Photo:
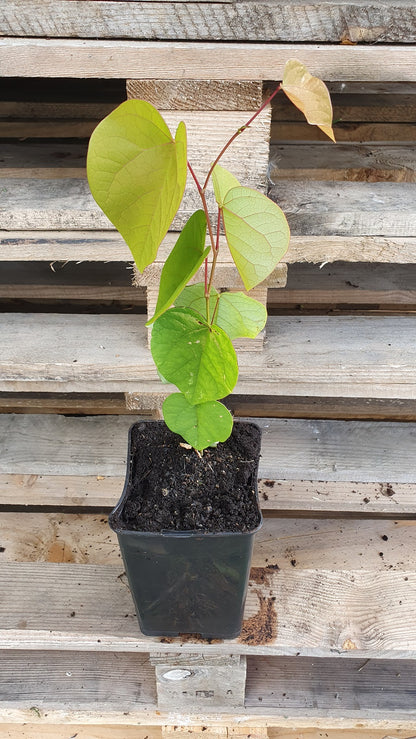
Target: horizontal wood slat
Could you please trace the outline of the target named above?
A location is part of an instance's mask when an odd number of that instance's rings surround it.
[[[243,353],[240,358],[240,377],[235,391],[241,394],[259,394],[258,376],[262,378],[261,395],[303,395],[329,397],[414,398],[416,393],[413,368],[415,364],[414,322],[411,316],[391,317],[334,316],[272,317],[268,321],[268,345],[261,354]],[[2,348],[0,391],[9,391],[122,392],[155,393],[162,398],[168,388],[159,382],[148,347],[144,316],[127,315],[27,314],[9,313],[0,318],[0,332]],[[65,345],[60,342],[64,334],[66,338]]]
[[[303,46],[301,56],[297,45],[268,44],[267,54],[264,53],[264,45],[254,43],[182,42],[132,41],[10,38],[2,38],[0,42],[0,68],[2,76],[38,77],[166,79],[185,78],[190,79],[223,80],[226,68],[228,80],[280,80],[286,60],[298,55],[312,73],[328,81],[373,82],[416,82],[416,45],[382,46],[317,45],[310,44]]]
[[[262,643],[262,639],[245,642],[243,637],[215,645],[216,653],[257,654],[327,657],[348,656],[368,658],[414,658],[416,651],[416,629],[408,614],[413,609],[416,590],[416,576],[413,570],[401,571],[301,569],[293,567],[283,573],[275,572],[269,576],[267,586],[255,583],[249,588],[244,619],[249,619],[266,606],[271,622],[279,624],[275,634]],[[0,574],[3,598],[0,604],[1,621],[0,644],[3,649],[83,650],[133,652],[150,651],[157,646],[157,651],[195,653],[195,642],[176,638],[168,642],[152,637],[142,638],[138,627],[129,590],[124,580],[122,566],[106,565],[101,566],[45,563],[3,563]],[[201,654],[212,652],[211,645],[201,641],[196,648]]]
[[[386,43],[408,43],[414,41],[416,30],[416,17],[413,6],[406,0],[397,0],[387,5],[367,0],[346,0],[314,5],[303,2],[289,3],[276,0],[238,3],[222,2],[116,2],[101,0],[90,2],[73,0],[70,4],[57,0],[53,4],[53,13],[49,12],[49,5],[31,0],[10,0],[0,28],[1,35],[65,37],[167,39],[209,40],[213,38],[237,41],[317,42]]]
[[[257,419],[257,423],[263,428],[262,453],[259,470],[261,505],[266,511],[356,513],[366,516],[374,513],[391,517],[415,514],[416,508],[414,493],[414,446],[415,424],[380,422],[306,421],[299,419]],[[0,438],[4,447],[0,463],[0,505],[5,506],[53,506],[112,507],[120,496],[124,481],[128,428],[135,419],[130,416],[100,416],[83,418],[48,415],[10,415],[0,416]],[[281,450],[277,459],[275,449]]]

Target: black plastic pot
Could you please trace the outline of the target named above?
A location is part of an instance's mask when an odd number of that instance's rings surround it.
[[[254,537],[262,522],[260,510],[258,512],[260,524],[250,532],[231,532],[207,533],[199,531],[161,531],[157,533],[127,530],[122,524],[123,510],[130,491],[132,461],[131,456],[131,437],[133,426],[129,434],[127,474],[123,494],[109,517],[109,525],[117,534],[127,576],[141,629],[145,635],[160,636],[175,636],[183,634],[198,634],[205,638],[234,638],[240,633],[247,588]]]

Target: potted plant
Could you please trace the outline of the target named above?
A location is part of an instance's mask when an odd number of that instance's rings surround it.
[[[241,337],[254,337],[265,327],[266,307],[243,292],[222,292],[215,288],[215,272],[222,230],[246,291],[263,282],[286,252],[289,244],[289,228],[283,211],[264,195],[244,186],[218,162],[229,147],[281,89],[304,114],[309,122],[317,125],[333,139],[331,102],[326,86],[295,59],[286,64],[282,82],[255,114],[225,144],[208,171],[204,183],[200,183],[187,159],[185,124],[180,122],[174,138],[157,109],[143,100],[125,101],[99,124],[91,136],[87,161],[88,180],[93,197],[127,242],[140,272],[153,262],[181,202],[189,169],[201,200],[201,208],[190,216],[163,268],[155,313],[147,322],[152,325],[151,352],[160,377],[178,388],[163,403],[164,422],[137,423],[130,429],[126,481],[123,495],[110,516],[110,526],[117,532],[141,628],[144,634],[168,636],[195,632],[204,637],[233,638],[240,632],[254,535],[262,522],[257,497],[257,471],[260,452],[260,430],[252,423],[233,423],[232,416],[220,400],[233,391],[238,378],[238,363],[232,340]],[[214,218],[208,207],[206,191],[212,185],[217,208]],[[204,282],[187,285],[202,265],[204,270]]]

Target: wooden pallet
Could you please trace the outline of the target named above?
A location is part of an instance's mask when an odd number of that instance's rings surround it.
[[[0,349],[0,554],[1,734],[9,738],[156,739],[177,736],[299,739],[412,739],[416,733],[414,696],[416,637],[413,615],[416,589],[415,532],[415,268],[416,11],[408,0],[385,4],[367,0],[334,0],[330,3],[200,2],[54,2],[53,10],[34,0],[9,0],[0,22],[0,74],[5,77],[0,108],[1,163],[0,244]],[[267,111],[246,140],[242,135],[229,167],[247,184],[262,188],[267,172],[272,196],[287,211],[292,231],[291,250],[268,290],[268,341],[262,354],[244,353],[237,393],[226,401],[238,416],[257,417],[264,430],[259,488],[265,523],[256,541],[242,637],[230,642],[207,643],[196,638],[152,639],[140,634],[116,543],[105,518],[122,490],[128,426],[139,414],[149,417],[164,397],[149,356],[144,325],[149,280],[131,287],[131,254],[89,197],[85,174],[86,142],[97,122],[128,95],[150,99],[174,125],[183,117],[190,125],[192,155],[205,167],[228,133],[245,121],[294,55],[329,83],[333,97],[338,145],[326,143],[284,99]],[[156,273],[195,201],[189,194],[160,251]],[[196,130],[211,125],[213,133],[196,145]],[[230,262],[223,260],[224,287],[231,287]]]

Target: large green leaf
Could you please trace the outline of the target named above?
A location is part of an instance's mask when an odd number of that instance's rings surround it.
[[[141,271],[154,260],[160,243],[165,235],[180,204],[185,187],[187,172],[186,145],[186,132],[184,124],[180,122],[174,140],[162,117],[153,106],[143,100],[129,100],[121,104],[98,125],[91,136],[87,159],[87,172],[90,189],[95,200],[126,241],[131,250],[137,266]]]
[[[232,416],[226,407],[217,401],[211,401],[195,405],[191,405],[182,393],[174,393],[166,398],[163,404],[163,413],[166,424],[174,433],[180,434],[185,441],[197,450],[202,450],[209,446],[225,441],[231,434],[233,423]]]
[[[171,308],[160,316],[154,323],[151,340],[151,352],[158,370],[168,381],[176,385],[192,405],[222,398],[232,391],[237,381],[238,369],[236,354],[229,338],[223,330],[216,326],[211,326],[197,313],[188,308]]]
[[[333,116],[331,98],[328,90],[324,82],[320,79],[311,75],[307,69],[302,63],[295,59],[289,59],[285,66],[281,88],[294,105],[304,114],[309,124],[316,125],[330,138],[335,141],[332,125],[332,120]]]
[[[145,325],[150,325],[155,320],[167,309],[171,306],[191,278],[197,271],[210,251],[210,247],[205,248],[206,227],[207,223],[204,211],[198,209],[189,219],[183,229],[172,251],[166,261],[161,274],[158,298],[154,316]]]
[[[269,275],[286,252],[289,245],[290,232],[286,218],[282,210],[266,196],[254,190],[243,187],[233,187],[226,193],[223,205],[223,217],[226,239],[235,264],[247,290],[251,289],[261,282]]]
[[[213,322],[225,331],[231,340],[244,337],[255,338],[264,327],[267,319],[267,311],[263,304],[241,292],[224,292],[220,294],[212,287],[210,302],[210,317]],[[198,283],[184,289],[175,302],[175,306],[189,307],[204,316],[206,311],[206,305],[203,283]]]

